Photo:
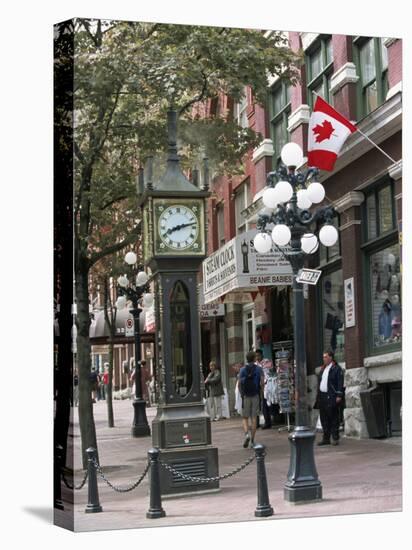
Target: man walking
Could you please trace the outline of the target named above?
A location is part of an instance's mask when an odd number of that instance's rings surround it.
[[[247,364],[240,369],[239,378],[239,387],[242,400],[242,424],[244,432],[243,448],[249,447],[253,449],[257,423],[257,418],[260,408],[260,403],[263,393],[264,379],[262,369],[256,363],[256,353],[253,351],[249,351],[246,356]],[[251,426],[249,430],[249,418],[251,422]]]
[[[328,351],[323,353],[323,365],[319,373],[318,388],[317,404],[319,408],[321,425],[323,430],[323,438],[317,445],[338,445],[339,441],[339,409],[343,394],[343,372],[341,367],[334,361],[334,355],[332,351]]]

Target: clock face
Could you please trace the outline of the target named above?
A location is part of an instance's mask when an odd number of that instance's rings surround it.
[[[161,207],[158,209],[161,210],[158,220],[158,233],[160,237],[160,248],[176,251],[185,250],[192,248],[195,252],[199,246],[198,242],[199,228],[199,207],[182,204],[178,204],[163,208]]]

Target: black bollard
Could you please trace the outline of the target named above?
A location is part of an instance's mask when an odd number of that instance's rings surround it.
[[[54,508],[64,510],[63,503],[61,497],[61,477],[62,461],[62,457],[63,447],[59,444],[55,446],[54,457]]]
[[[96,458],[97,454],[96,449],[89,447],[86,451],[88,458],[88,503],[84,513],[95,513],[102,512],[102,508],[99,502],[96,467],[94,462]]]
[[[148,455],[150,462],[150,507],[146,515],[147,518],[152,519],[164,517],[166,516],[166,514],[162,507],[161,498],[159,463],[159,457],[160,451],[156,448],[152,448],[148,451]]]
[[[265,453],[265,446],[257,443],[254,447],[256,457],[257,469],[257,495],[258,501],[255,513],[255,517],[265,517],[272,516],[274,513],[272,506],[270,505],[268,491],[264,459]]]

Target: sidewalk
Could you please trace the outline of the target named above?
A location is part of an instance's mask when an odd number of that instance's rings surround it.
[[[277,519],[378,512],[400,511],[402,506],[402,455],[401,438],[382,440],[359,440],[342,438],[339,447],[315,447],[316,465],[323,489],[323,498],[322,502],[294,505],[283,500],[283,487],[289,467],[289,450],[288,433],[272,429],[257,431],[256,442],[266,445],[266,468],[270,502],[274,510],[274,515],[259,521],[272,521]],[[254,512],[257,503],[256,474],[255,460],[241,472],[221,482],[219,493],[164,499],[162,503],[167,517],[153,520],[146,519],[146,512],[149,506],[148,477],[133,491],[126,493],[117,493],[110,488],[98,477],[99,494],[103,512],[95,514],[84,514],[87,501],[87,485],[80,491],[75,491],[74,515],[76,531],[83,531],[178,525],[255,520]],[[147,462],[147,450],[152,446],[151,437],[131,438],[130,431],[133,414],[132,400],[114,401],[115,428],[107,428],[106,401],[95,403],[94,409],[101,467],[107,478],[116,486],[126,487],[132,485],[142,473]],[[242,448],[242,434],[240,417],[212,422],[212,441],[219,451],[219,470],[220,476],[240,465],[253,454],[253,450]],[[81,480],[80,445],[79,429],[76,425],[74,441],[76,452],[76,484]],[[149,424],[156,413],[156,408],[147,408]],[[77,424],[77,408],[73,414]]]

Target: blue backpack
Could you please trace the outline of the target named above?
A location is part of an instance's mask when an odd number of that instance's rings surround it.
[[[260,379],[261,377],[259,367],[255,364],[247,364],[244,369],[240,382],[241,395],[249,397],[257,395],[260,393]]]

